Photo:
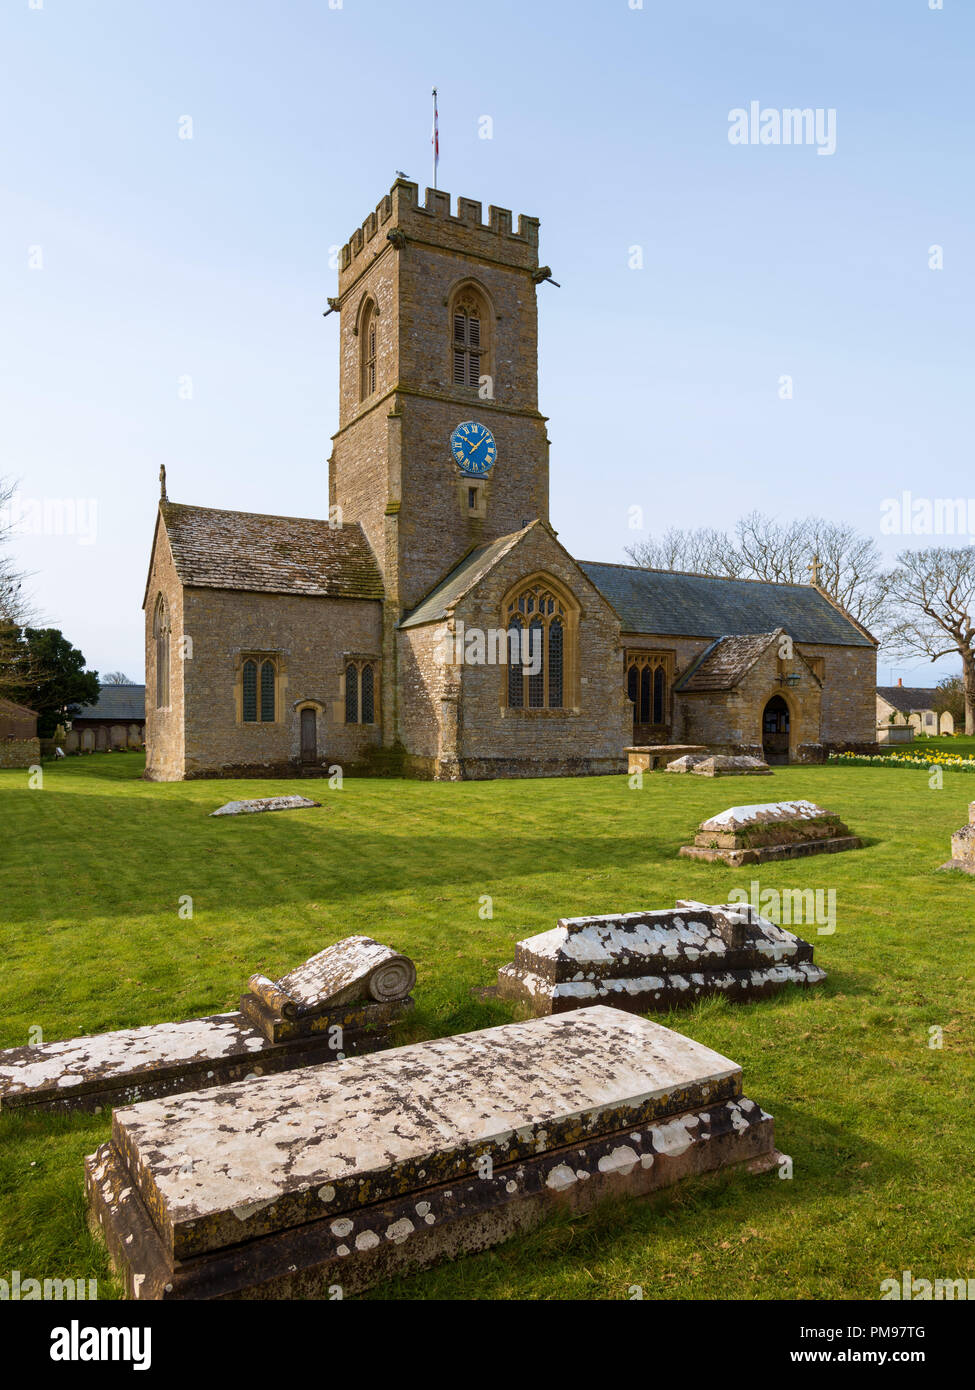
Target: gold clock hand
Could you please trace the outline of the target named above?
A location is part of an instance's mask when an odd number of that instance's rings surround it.
[[[486,442],[487,436],[488,435],[484,435],[479,441],[469,452],[471,455],[478,448]]]

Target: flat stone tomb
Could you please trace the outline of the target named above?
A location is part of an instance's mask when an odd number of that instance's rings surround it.
[[[298,809],[319,808],[322,804],[300,795],[285,795],[272,797],[230,801],[209,814],[213,817]]]
[[[268,991],[266,999],[250,991],[242,998],[240,1011],[0,1051],[0,1111],[31,1107],[47,1111],[84,1110],[98,1112],[104,1108],[209,1087],[376,1050],[389,1044],[393,1027],[411,1009],[415,969],[409,960],[368,937],[354,936],[323,950],[277,982],[255,975],[249,983],[261,981]]]
[[[347,1296],[386,1278],[486,1247],[537,1224],[558,1201],[583,1210],[606,1195],[641,1195],[690,1175],[740,1163],[760,1172],[778,1164],[771,1117],[742,1095],[740,1067],[704,1046],[644,1019],[599,1006],[564,1015],[512,1024],[114,1111],[112,1140],[86,1159],[86,1189],[92,1228],[102,1233],[130,1295],[148,1299],[323,1296],[337,1285]]]
[[[770,996],[788,984],[815,985],[826,979],[825,972],[813,962],[813,947],[743,904],[709,905],[682,899],[674,909],[559,920],[555,929],[517,943],[514,961],[498,972],[498,996],[526,1003],[536,1015],[557,1014],[599,1003],[639,1013],[685,1006],[706,995],[721,994],[738,1002]]]
[[[952,858],[940,867],[944,870],[957,870],[975,876],[975,801],[969,805],[969,822],[953,835],[951,843]]]
[[[720,755],[701,757],[687,755],[667,765],[666,772],[685,773],[708,777],[772,775],[772,771],[768,764],[761,759],[747,755]]]
[[[693,845],[680,847],[680,856],[711,861],[721,861],[734,866],[856,849],[862,846],[861,840],[852,834],[839,816],[807,800],[734,806],[701,823]]]
[[[661,762],[668,763],[679,758],[683,755],[704,758],[709,752],[705,745],[644,745],[642,746],[631,746],[624,749],[628,757],[628,773],[655,770]]]

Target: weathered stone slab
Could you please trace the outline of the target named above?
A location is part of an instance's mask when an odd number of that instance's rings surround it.
[[[649,745],[628,747],[624,749],[628,758],[628,773],[654,770],[662,763],[668,763],[685,755],[707,756],[708,750],[705,745],[695,745],[666,744],[662,745]]]
[[[319,808],[321,804],[306,797],[297,795],[280,796],[230,801],[209,814],[214,816],[236,815],[295,809]]]
[[[369,938],[357,936],[331,946],[268,987],[288,986],[282,997],[295,1006],[297,1017],[286,1018],[268,1009],[253,993],[240,1000],[242,1011],[0,1051],[0,1111],[31,1106],[46,1110],[92,1110],[234,1082],[252,1075],[259,1075],[370,1052],[389,1045],[391,1029],[413,1006],[408,990],[415,981],[415,969],[408,959]],[[392,996],[379,1003],[370,992]]]
[[[714,862],[719,860],[733,866],[861,848],[861,843],[836,814],[806,800],[788,802],[762,803],[732,807],[700,824],[693,846],[682,846],[679,852],[681,856]]]
[[[112,1142],[85,1161],[89,1209],[132,1293],[142,1297],[296,1296],[338,1283],[347,1294],[395,1273],[484,1247],[539,1222],[555,1200],[583,1208],[609,1193],[640,1194],[690,1174],[737,1162],[765,1170],[777,1161],[770,1118],[741,1094],[741,1069],[718,1053],[644,1019],[598,1007],[395,1050],[115,1112]]]
[[[942,870],[956,870],[975,875],[975,801],[969,805],[969,823],[953,835],[951,843],[952,859],[940,866]]]
[[[223,1084],[292,1067],[301,1066],[383,1046],[388,1040],[388,1030],[348,1029],[339,1034],[272,1045],[260,1030],[238,1013],[227,1013],[176,1023],[167,1023],[0,1051],[0,1111],[20,1109],[99,1111],[107,1107]]]
[[[681,900],[674,909],[561,920],[555,929],[517,943],[514,962],[498,971],[498,996],[526,1003],[536,1015],[557,1014],[599,1003],[634,1012],[665,1011],[693,1003],[707,994],[722,994],[736,1001],[767,997],[790,983],[809,986],[825,980],[825,974],[813,961],[813,947],[743,904],[709,905]]]
[[[772,771],[768,764],[760,759],[745,755],[736,756],[726,755],[718,755],[697,760],[691,770],[694,775],[713,777],[729,775],[739,776],[748,775],[772,775]]]
[[[703,761],[707,755],[703,753],[697,754],[687,754],[668,763],[665,769],[666,773],[685,774],[692,772],[697,763]]]

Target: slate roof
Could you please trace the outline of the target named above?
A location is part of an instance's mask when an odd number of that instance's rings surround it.
[[[325,520],[272,516],[183,505],[165,501],[159,504],[180,581],[187,587],[196,587],[382,600],[383,592],[382,577],[359,523],[330,528]]]
[[[776,631],[753,635],[731,635],[720,638],[707,649],[697,663],[675,684],[675,688],[684,691],[728,690],[734,688],[762,655],[777,634]]]
[[[932,702],[937,692],[932,688],[923,688],[898,686],[890,687],[878,687],[876,693],[898,711],[905,714],[933,709]]]
[[[796,641],[815,644],[870,647],[875,645],[869,637],[812,586],[729,579],[695,574],[647,569],[626,565],[579,561],[580,567],[621,617],[623,632],[659,635],[718,637],[730,634],[759,635],[783,627]]]
[[[408,628],[440,620],[446,617],[448,610],[489,571],[501,556],[524,535],[528,527],[501,537],[470,552],[421,602],[414,610],[400,621],[399,628]]]
[[[144,721],[146,717],[145,706],[145,684],[101,684],[98,700],[94,704],[80,707],[72,720],[99,719],[111,719],[123,722]]]
[[[26,715],[34,718],[38,717],[37,712],[30,708],[21,704],[0,696],[0,713],[8,714]]]

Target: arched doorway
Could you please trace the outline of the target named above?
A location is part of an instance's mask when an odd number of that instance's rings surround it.
[[[762,744],[765,761],[771,764],[789,763],[790,737],[790,712],[788,704],[781,695],[776,694],[766,704],[762,719]]]

